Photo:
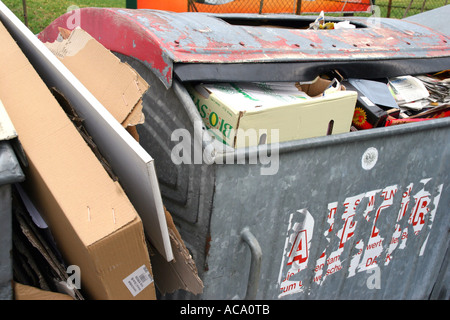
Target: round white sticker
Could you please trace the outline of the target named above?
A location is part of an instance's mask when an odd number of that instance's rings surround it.
[[[366,170],[371,170],[375,165],[378,159],[378,151],[376,148],[372,147],[369,147],[364,153],[361,160],[362,168]]]

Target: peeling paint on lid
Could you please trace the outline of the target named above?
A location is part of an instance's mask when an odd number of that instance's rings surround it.
[[[328,18],[336,22],[349,19],[357,27],[352,29],[318,30],[306,30],[315,17],[284,15],[224,14],[222,15],[193,12],[178,13],[145,9],[139,10],[108,8],[82,8],[79,26],[98,39],[108,49],[146,61],[167,87],[171,87],[173,65],[179,63],[249,63],[321,61],[340,61],[378,59],[408,59],[450,56],[450,47],[447,36],[429,28],[404,20],[381,18],[374,19],[358,17]],[[70,12],[57,19],[38,35],[42,41],[55,41],[59,27],[67,28]]]

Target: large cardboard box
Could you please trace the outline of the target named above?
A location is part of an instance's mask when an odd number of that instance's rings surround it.
[[[44,44],[62,62],[105,107],[114,117],[120,123],[138,140],[137,130],[132,130],[137,125],[145,121],[142,112],[142,96],[149,86],[143,78],[133,69],[127,63],[123,63],[109,51],[82,29],[78,28],[71,31],[61,28],[60,33],[56,42]],[[169,262],[156,248],[151,257],[152,266],[155,282],[161,294],[171,293],[179,289],[187,290],[195,294],[201,293],[204,285],[198,275],[195,264],[175,226],[169,212],[163,208],[174,259]],[[155,229],[149,229],[150,233]]]
[[[142,221],[118,182],[113,181],[79,133],[3,25],[0,25],[0,42],[2,46],[0,64],[0,97],[15,127],[28,159],[29,167],[25,169],[27,191],[52,231],[58,247],[68,264],[80,267],[81,289],[86,297],[92,299],[155,299],[155,291],[149,256],[143,230]]]
[[[353,91],[346,91],[344,87],[334,88],[329,80],[318,78],[311,83],[282,82],[278,83],[233,83],[201,84],[187,87],[206,125],[218,140],[223,142],[232,147],[237,148],[267,143],[273,143],[340,133],[349,132],[356,102],[357,93]]]

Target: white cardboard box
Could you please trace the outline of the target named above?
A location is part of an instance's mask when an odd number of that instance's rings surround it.
[[[294,82],[266,83],[232,83],[200,84],[187,88],[198,110],[206,125],[217,139],[234,148],[254,146],[259,144],[280,142],[341,133],[349,132],[356,102],[357,93],[353,91],[347,91],[343,88],[336,90],[328,90],[326,94],[323,94],[332,82],[318,77],[313,83],[303,84]]]

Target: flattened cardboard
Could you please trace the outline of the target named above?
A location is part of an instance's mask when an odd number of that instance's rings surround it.
[[[340,133],[349,132],[357,96],[356,92],[343,90],[322,95],[324,91],[330,84],[329,80],[318,78],[315,82],[308,84],[288,83],[282,84],[260,83],[264,90],[252,91],[256,85],[249,84],[249,89],[240,84],[199,84],[188,89],[206,125],[218,140],[232,147],[237,148],[253,146],[260,144],[262,140],[262,135],[266,134],[266,143],[274,143]],[[237,96],[241,97],[239,104],[233,104],[227,97]],[[259,137],[251,139],[246,133],[250,130],[255,130]],[[272,129],[279,130],[278,136],[272,139]],[[269,97],[264,100],[262,91]],[[248,100],[248,105],[243,100]]]
[[[115,172],[121,172],[122,184],[126,185],[125,190],[143,219],[145,230],[149,230],[149,239],[155,247],[162,260],[162,265],[170,264],[171,268],[163,268],[160,274],[154,276],[162,279],[171,276],[173,268],[184,277],[177,286],[166,287],[165,282],[160,280],[159,285],[162,291],[182,289],[197,293],[203,285],[197,275],[195,264],[189,254],[181,238],[172,236],[178,233],[172,222],[168,227],[164,221],[165,216],[152,158],[138,145],[129,140],[127,135],[123,135],[110,118],[111,114],[103,112],[97,101],[91,97],[91,93],[85,91],[78,79],[64,70],[62,63],[42,43],[35,41],[35,36],[26,34],[28,31],[12,13],[0,3],[0,17],[7,22],[10,29],[21,43],[25,52],[34,65],[40,68],[40,74],[49,86],[56,89],[74,108],[79,113],[90,116],[85,117],[89,120],[90,134],[95,135],[95,144],[105,146],[106,154],[117,153],[109,156],[115,159],[109,161]],[[127,118],[140,116],[142,106],[139,100]],[[129,126],[125,128],[137,142],[138,138],[135,126]],[[66,39],[70,36],[71,32],[61,28],[61,38]],[[173,259],[172,245],[176,250],[177,261]],[[125,120],[121,125],[125,127],[127,123],[137,123]],[[102,84],[95,81],[95,85]],[[125,168],[119,164],[126,164]],[[171,221],[170,215],[166,218]],[[108,110],[111,106],[105,106]],[[108,51],[109,55],[113,55]]]
[[[26,189],[52,231],[57,244],[67,263],[79,266],[82,272],[81,279],[82,289],[90,299],[155,299],[154,284],[149,285],[134,298],[131,293],[124,284],[123,280],[144,264],[151,271],[150,261],[143,230],[142,221],[120,185],[112,181],[92,152],[9,33],[2,24],[0,28],[0,41],[2,45],[2,56],[0,60],[0,93],[5,107],[16,129],[29,161],[29,166],[26,170]]]
[[[0,19],[6,26],[25,54],[48,87],[57,88],[75,109],[84,120],[84,126],[91,136],[117,176],[119,177],[121,185],[142,219],[146,235],[158,251],[169,261],[173,260],[173,255],[158,182],[154,161],[148,153],[125,129],[98,100],[64,65],[24,24],[0,1]]]
[[[45,44],[65,65],[99,100],[124,127],[128,126],[129,133],[133,134],[136,125],[141,123],[142,103],[141,95],[148,88],[148,84],[128,64],[123,63],[83,30],[78,28],[72,31],[60,28],[60,35],[63,41]],[[174,292],[175,290],[182,289],[197,294],[201,293],[204,285],[198,275],[195,264],[175,226],[169,213],[165,209],[165,214],[168,227],[171,245],[175,259],[169,262],[157,251],[151,258],[156,285],[162,294]],[[117,87],[121,94],[115,94],[115,99],[104,99],[102,92],[112,92],[112,87]],[[134,108],[125,119],[125,110],[130,110],[130,106]],[[124,105],[124,101],[133,101]],[[111,81],[117,84],[111,85]],[[93,77],[97,81],[92,81]]]
[[[70,295],[54,292],[46,291],[41,289],[26,285],[14,282],[13,286],[14,294],[14,299],[17,300],[28,300],[26,301],[33,300],[74,300]]]
[[[62,40],[51,43],[45,43],[46,47],[61,60],[64,64],[83,84],[108,110],[125,128],[131,126],[142,124],[145,120],[142,110],[142,96],[148,88],[148,84],[127,64],[123,63],[109,51],[82,29],[77,28],[70,32],[67,30],[63,33]]]
[[[162,294],[172,293],[180,289],[191,292],[196,295],[203,292],[203,282],[198,276],[197,268],[193,259],[185,245],[175,225],[169,212],[165,208],[166,217],[168,224],[169,232],[175,259],[169,263],[156,251],[151,257],[156,285],[159,290]]]
[[[69,277],[63,260],[54,243],[51,232],[32,202],[19,183],[14,184],[13,198],[13,261],[14,279],[24,285],[28,285],[48,291],[57,292],[68,294],[75,299],[80,300],[84,299],[79,290],[75,287],[69,286]]]

